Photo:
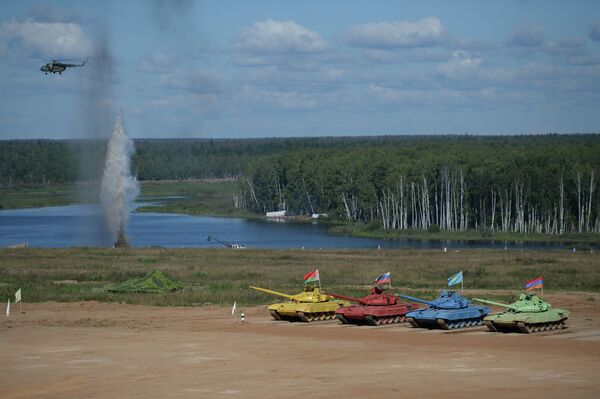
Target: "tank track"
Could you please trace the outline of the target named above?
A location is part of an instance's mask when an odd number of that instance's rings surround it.
[[[481,317],[451,321],[441,319],[437,319],[437,322],[440,327],[445,330],[449,330],[461,328],[465,328],[481,326],[483,323],[483,316]]]
[[[294,321],[298,319],[292,316],[285,316],[280,314],[276,311],[271,310],[270,313],[274,320],[283,321]]]
[[[297,312],[297,315],[301,322],[311,322],[320,321],[331,320],[336,318],[336,315],[334,311],[330,311],[332,312],[319,312],[311,313]]]
[[[349,322],[343,315],[339,314],[337,314],[336,317],[342,324],[349,324]]]
[[[520,322],[517,323],[517,327],[521,332],[526,333],[532,333],[548,331],[559,329],[565,329],[566,318],[558,321],[553,322],[539,323],[532,324]]]
[[[270,309],[270,313],[273,318],[273,319],[278,320],[282,320],[282,318],[277,311],[271,310]]]
[[[407,317],[406,320],[406,322],[410,324],[413,328],[419,328],[420,326],[420,325],[415,319],[411,317]]]
[[[405,321],[405,317],[400,315],[383,317],[373,316],[367,315],[369,316],[365,316],[365,319],[369,325],[375,326],[393,324],[403,323]]]
[[[485,324],[490,331],[497,332],[513,332],[516,330],[526,334],[549,331],[562,329],[566,328],[566,323],[567,319],[562,319],[554,322],[538,323],[533,324],[521,322],[517,322],[515,326],[510,327],[502,326],[495,324],[491,321],[486,321]]]

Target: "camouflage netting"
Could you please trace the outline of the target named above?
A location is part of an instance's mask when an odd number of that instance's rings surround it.
[[[154,270],[142,278],[129,280],[125,282],[112,284],[105,287],[106,290],[112,292],[137,292],[160,293],[173,292],[183,288],[181,284],[168,278],[161,272],[157,270]]]

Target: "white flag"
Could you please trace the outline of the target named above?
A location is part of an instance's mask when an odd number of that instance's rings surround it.
[[[19,289],[15,294],[15,303],[17,303],[21,301],[21,289]]]
[[[236,307],[236,302],[238,301],[235,301],[232,308],[231,314],[234,315],[235,315]]]
[[[6,316],[9,316],[10,312],[10,299],[8,299],[8,301],[6,309]]]

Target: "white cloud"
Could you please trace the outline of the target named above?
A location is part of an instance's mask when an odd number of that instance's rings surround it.
[[[455,51],[453,54],[452,59],[442,64],[438,68],[439,72],[446,78],[456,80],[462,80],[472,78],[479,70],[483,61],[479,56],[472,56],[468,53],[464,51]]]
[[[264,21],[255,23],[250,27],[242,30],[237,36],[234,42],[234,50],[241,52],[276,53],[285,53],[290,52],[294,53],[317,52],[326,51],[329,47],[328,43],[321,37],[319,33],[312,31],[293,21],[276,21],[269,19]]]
[[[0,27],[0,53],[5,53],[9,51],[23,54],[41,56],[61,58],[66,57],[84,57],[90,54],[92,46],[90,41],[86,36],[81,26],[77,23],[45,22],[40,22],[30,19],[28,19],[22,22],[14,21],[4,22]]]
[[[427,47],[441,44],[444,40],[445,30],[440,20],[435,17],[428,17],[414,22],[408,21],[404,21],[369,23],[356,25],[350,29],[347,35],[347,39],[349,44],[356,47],[375,48]]]

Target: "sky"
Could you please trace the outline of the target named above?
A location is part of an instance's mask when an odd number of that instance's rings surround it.
[[[122,111],[128,134],[135,138],[222,138],[414,134],[527,134],[600,132],[600,1],[374,1],[331,0],[327,1],[227,1],[158,0],[138,1],[6,1],[0,6],[0,139],[48,139],[108,137],[117,114]],[[81,62],[89,57],[88,66],[48,76],[39,70],[48,58]]]

